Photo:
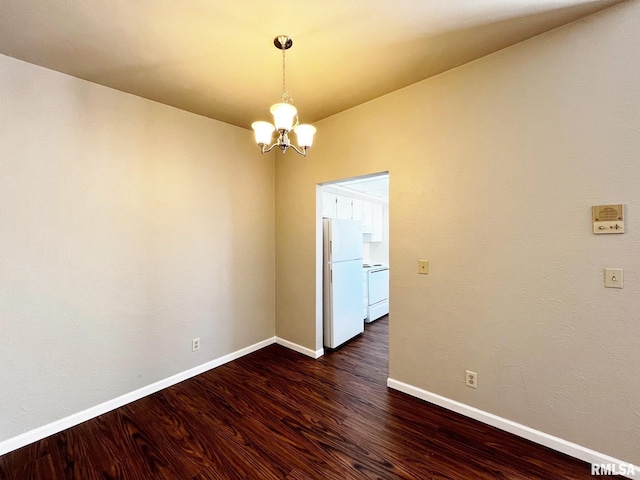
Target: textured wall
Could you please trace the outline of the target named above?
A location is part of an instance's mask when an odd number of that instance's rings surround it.
[[[390,171],[390,261],[391,265],[390,374],[393,378],[636,464],[640,463],[640,356],[638,346],[640,335],[640,189],[640,59],[640,4],[631,1],[317,123],[317,143],[307,160],[276,158],[277,335],[312,347],[320,342],[313,335],[316,303],[314,284],[319,263],[315,261],[315,183],[385,170]],[[627,204],[627,234],[597,237],[590,232],[590,206],[611,203]],[[603,288],[604,267],[625,268],[624,290]],[[479,373],[479,389],[464,387],[464,371],[468,368]],[[417,275],[417,259],[430,259],[430,276]]]
[[[274,335],[274,176],[272,159],[259,154],[248,131],[119,92],[5,57],[0,58],[0,320],[0,441],[113,398],[270,337]],[[191,338],[201,337],[201,350],[191,353]]]

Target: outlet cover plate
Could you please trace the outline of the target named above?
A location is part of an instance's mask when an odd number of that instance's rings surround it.
[[[466,374],[465,381],[466,386],[473,388],[477,388],[477,372],[471,372],[473,371],[466,370]]]

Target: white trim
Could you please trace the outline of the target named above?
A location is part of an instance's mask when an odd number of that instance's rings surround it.
[[[315,351],[306,347],[300,345],[281,338],[280,337],[276,337],[275,343],[312,358],[316,359],[320,357],[324,354],[324,349],[320,349]]]
[[[276,338],[272,337],[182,372],[102,403],[53,422],[0,442],[0,456],[59,432],[140,399],[183,381],[263,348],[274,343]]]
[[[562,439],[545,433],[515,422],[456,401],[402,382],[388,378],[387,383],[388,387],[402,392],[420,399],[513,434],[591,464],[614,464],[622,466],[627,470],[630,464],[571,442]],[[640,474],[640,467],[634,465],[633,469]]]

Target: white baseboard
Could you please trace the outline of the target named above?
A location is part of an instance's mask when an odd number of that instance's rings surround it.
[[[0,455],[2,455],[86,421],[125,405],[195,376],[268,346],[276,342],[276,338],[272,337],[252,345],[174,375],[95,406],[79,412],[11,438],[0,442]]]
[[[320,357],[324,354],[324,349],[320,349],[315,351],[281,338],[276,337],[276,343],[292,350],[310,357],[316,359]]]
[[[631,465],[625,462],[576,444],[481,410],[476,408],[396,380],[388,378],[387,383],[388,387],[471,418],[539,444],[591,464],[613,464],[624,467],[624,471],[629,471],[631,466],[636,473],[636,477],[631,476],[627,478],[640,478],[640,467]]]

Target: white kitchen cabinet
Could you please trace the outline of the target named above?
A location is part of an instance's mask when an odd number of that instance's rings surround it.
[[[363,216],[364,215],[363,208],[364,201],[363,200],[355,199],[356,198],[352,199],[352,209],[351,216],[352,220],[363,222]]]
[[[336,195],[336,218],[341,219],[352,220],[352,199],[341,195]]]
[[[363,233],[373,233],[373,210],[374,204],[363,200],[362,213],[362,223]]]
[[[373,204],[372,219],[372,231],[370,241],[373,242],[382,242],[384,239],[384,227],[383,220],[384,214],[383,209],[383,205],[379,204]]]
[[[364,240],[368,242],[382,242],[384,239],[384,208],[382,204],[335,193],[324,191],[322,193],[322,216],[326,218],[333,218],[360,221],[362,225],[362,231],[365,236]]]
[[[327,192],[322,191],[322,216],[328,218],[336,218],[337,203],[336,200],[337,195]]]

